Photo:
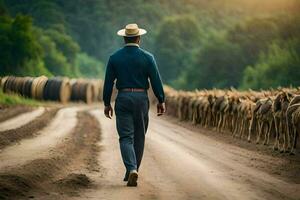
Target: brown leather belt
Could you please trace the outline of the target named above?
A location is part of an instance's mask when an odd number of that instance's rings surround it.
[[[140,88],[123,88],[125,89],[120,89],[120,91],[131,92],[144,92],[147,90]]]

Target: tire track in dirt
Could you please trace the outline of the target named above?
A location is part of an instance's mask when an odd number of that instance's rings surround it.
[[[84,109],[86,107],[68,107],[62,109],[58,111],[54,119],[50,122],[48,126],[44,127],[40,132],[37,137],[34,138],[21,140],[19,144],[7,147],[3,149],[0,155],[0,160],[2,161],[0,164],[0,170],[6,167],[21,165],[31,160],[37,159],[41,157],[47,156],[49,150],[55,147],[59,143],[63,141],[72,131],[75,127],[77,123],[76,113],[79,111]]]
[[[100,129],[97,120],[85,111],[82,111],[77,114],[78,122],[76,126],[68,136],[64,138],[64,141],[58,144],[44,155],[31,161],[27,162],[23,165],[10,167],[0,171],[0,198],[9,199],[25,199],[29,198],[44,199],[64,199],[69,196],[77,196],[79,189],[93,186],[92,185],[90,179],[85,175],[95,171],[99,171],[99,168],[96,157],[100,149],[97,143],[100,139]]]
[[[0,150],[4,148],[9,145],[11,145],[20,141],[24,139],[37,136],[40,132],[39,131],[45,127],[55,116],[58,110],[58,108],[46,108],[46,110],[43,114],[27,124],[22,126],[21,127],[0,132]]]
[[[7,130],[19,128],[34,120],[38,117],[42,115],[44,113],[45,109],[44,107],[39,107],[39,108],[30,112],[27,112],[19,115],[7,120],[0,123],[0,131],[5,131]]]
[[[34,107],[26,106],[21,105],[13,106],[0,105],[0,123],[16,116],[23,113],[29,112],[35,109]]]

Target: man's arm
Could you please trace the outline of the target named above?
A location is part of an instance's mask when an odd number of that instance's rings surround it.
[[[115,74],[112,63],[111,57],[110,57],[107,65],[106,70],[105,78],[103,92],[103,99],[105,107],[105,115],[110,118],[111,117],[113,112],[111,107],[110,105],[111,97],[113,89],[114,81],[116,77]],[[111,111],[111,115],[110,113]]]
[[[165,95],[164,93],[162,81],[160,76],[156,62],[153,56],[151,56],[150,63],[150,67],[149,76],[152,88],[154,93],[158,100],[157,111],[158,115],[162,115],[165,111],[165,103],[164,105],[165,99]]]

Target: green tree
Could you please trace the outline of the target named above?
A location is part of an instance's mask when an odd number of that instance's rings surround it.
[[[55,1],[51,0],[25,0],[27,1],[21,0],[7,0],[5,1],[7,6],[10,10],[12,14],[16,14],[21,13],[24,15],[30,15],[34,20],[34,24],[38,26],[47,29],[52,27],[50,26],[57,24],[61,24],[66,25],[65,18],[63,11],[59,5]]]
[[[53,39],[46,34],[45,34],[43,30],[41,29],[36,29],[36,32],[37,40],[41,46],[43,55],[42,57],[44,61],[46,68],[54,75],[63,75],[67,76],[73,73],[68,62],[67,59],[62,52],[58,50],[56,43],[52,40]]]
[[[277,43],[273,43],[269,48],[267,53],[262,53],[259,60],[256,65],[247,67],[244,73],[244,77],[243,81],[242,88],[253,88],[257,89],[281,86],[285,86],[286,87],[291,85],[296,86],[300,86],[300,53],[299,49],[300,41],[291,40],[282,47]]]
[[[7,8],[4,2],[4,0],[0,0],[0,16],[4,16],[8,14]]]
[[[228,33],[228,37],[229,41],[238,45],[241,47],[243,59],[244,63],[242,63],[244,66],[251,65],[255,63],[259,56],[261,51],[265,51],[270,43],[274,40],[279,38],[278,28],[275,22],[274,23],[274,18],[261,18],[263,17],[258,18],[254,17],[256,18],[251,18],[246,20],[239,23],[231,29],[230,29]]]
[[[77,55],[80,51],[80,48],[78,44],[72,39],[72,37],[66,34],[64,34],[52,29],[45,31],[44,33],[52,39],[56,44],[58,49],[64,54],[67,59],[68,62],[72,64],[74,64]]]
[[[41,55],[41,47],[35,39],[31,18],[26,16],[18,15],[15,19],[5,16],[0,17],[0,64],[1,68],[0,73],[1,75],[12,74],[16,74],[20,75],[24,73],[26,74],[26,66],[28,62],[32,61],[39,62]],[[31,68],[38,74],[47,72],[43,65],[36,65]],[[29,75],[33,73],[28,73]]]
[[[177,79],[179,74],[183,71],[185,67],[190,65],[193,61],[193,53],[198,46],[199,40],[199,31],[197,23],[194,18],[187,16],[177,16],[175,17],[168,18],[162,22],[157,36],[155,42],[155,48],[154,53],[156,57],[162,76],[166,82],[170,84],[173,80]]]
[[[237,45],[229,42],[226,38],[226,33],[213,33],[209,40],[205,41],[201,49],[197,54],[195,64],[187,68],[185,72],[183,73],[184,81],[182,81],[183,87],[190,89],[197,88],[212,88],[216,87],[221,88],[233,86],[233,87],[237,87],[239,84],[243,70],[243,66],[240,65],[242,57],[240,55],[240,47]]]
[[[79,70],[81,75],[85,77],[94,78],[104,78],[104,64],[98,61],[94,58],[87,55],[88,54],[80,53],[82,54],[78,54],[76,58],[76,64],[75,64]]]

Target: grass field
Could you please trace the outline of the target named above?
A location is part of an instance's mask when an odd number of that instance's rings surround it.
[[[0,105],[21,105],[38,106],[42,103],[35,100],[25,98],[18,95],[12,94],[5,94],[0,88]]]

